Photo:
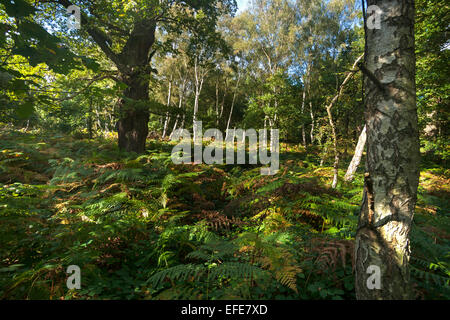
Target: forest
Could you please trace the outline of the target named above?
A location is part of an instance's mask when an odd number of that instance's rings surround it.
[[[0,300],[450,300],[450,110],[449,105],[450,3],[443,0],[0,0]]]

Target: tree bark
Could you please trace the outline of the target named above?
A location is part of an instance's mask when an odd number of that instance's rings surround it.
[[[156,23],[153,21],[142,21],[136,23],[124,47],[119,55],[120,63],[117,67],[121,73],[121,79],[128,86],[124,93],[125,99],[122,99],[119,110],[120,114],[120,118],[118,122],[118,128],[119,148],[130,152],[145,153],[145,145],[148,132],[149,113],[148,109],[136,105],[137,102],[147,101],[149,97],[149,90],[150,74],[153,70],[149,65],[152,56],[150,50],[154,43],[155,39]]]
[[[241,73],[240,75],[239,73],[235,90],[233,94],[232,102],[229,117],[227,123],[226,131],[225,131],[227,135],[228,131],[231,121],[233,112],[238,89],[239,89],[239,85],[241,77]]]
[[[367,137],[366,125],[364,128],[358,140],[358,142],[355,150],[354,155],[344,178],[345,181],[351,181],[354,179],[354,175],[360,163],[365,148]]]
[[[184,97],[185,96],[186,88],[187,78],[184,78],[182,82],[181,89],[180,87],[179,92],[178,109],[180,110],[182,109]],[[169,136],[169,137],[171,140],[174,133],[177,128],[180,116],[180,114],[177,114],[173,128]],[[183,115],[183,119],[184,121],[184,116]],[[184,126],[184,122],[183,121],[183,124]]]
[[[302,117],[304,114],[305,105],[306,97],[306,85],[304,85],[304,87],[302,97],[302,102],[301,111]],[[302,127],[302,133],[301,131],[302,137],[302,143],[305,148],[306,146],[306,139],[305,126],[303,122]]]
[[[162,137],[164,139],[166,135],[168,126],[170,122],[170,116],[169,112],[167,112],[165,118]],[[169,81],[168,95],[167,102],[167,106],[170,106],[171,97],[172,89],[172,76]]]
[[[419,177],[419,160],[420,162],[415,80],[414,0],[368,0],[368,6],[376,5],[382,10],[381,29],[366,30],[367,36],[366,76],[365,84],[366,92],[367,158],[367,170],[365,185],[365,195],[356,236],[355,254],[356,260],[356,276],[355,283],[357,299],[411,299],[409,268],[410,249],[409,244],[409,237],[417,196]],[[375,287],[370,283],[373,277],[370,272],[379,267],[380,275],[380,285]]]
[[[195,57],[194,64],[195,87],[195,98],[194,102],[193,121],[193,137],[194,143],[196,143],[198,139],[197,134],[198,136],[197,117],[199,105],[199,101],[200,95],[202,91],[204,81],[206,76],[208,72],[208,70],[202,68],[200,64],[199,65],[199,61],[198,57]]]
[[[312,121],[311,126],[310,136],[311,144],[314,144],[315,140],[314,136],[315,124],[315,119],[312,105],[312,101],[309,102],[310,108],[311,123]]]
[[[124,94],[127,99],[123,99],[122,100],[120,106],[120,118],[118,122],[118,144],[120,149],[130,152],[135,152],[140,154],[145,152],[145,145],[148,134],[148,128],[149,114],[148,110],[138,108],[133,101],[143,101],[148,99],[149,87],[149,83],[148,79],[141,81],[141,77],[137,76],[133,79],[131,79]],[[131,98],[130,102],[126,100]],[[144,75],[145,79],[148,75]]]

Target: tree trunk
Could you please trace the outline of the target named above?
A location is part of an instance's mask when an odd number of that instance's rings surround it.
[[[170,116],[169,112],[167,112],[165,118],[162,137],[164,139],[166,135],[168,126],[170,122]],[[170,106],[171,97],[172,89],[172,76],[169,82],[168,95],[167,102],[167,106]]]
[[[312,105],[312,101],[309,102],[310,106],[310,111],[311,121],[312,121],[310,134],[311,144],[314,144],[315,140],[314,136],[315,124],[315,119]]]
[[[87,118],[88,130],[88,135],[89,139],[92,139],[93,137],[93,128],[92,114],[93,110],[92,104],[93,106],[92,98],[90,98],[89,101],[88,120]]]
[[[333,173],[334,171],[333,177],[332,188],[334,189],[337,187],[338,179],[339,157],[339,155],[337,147],[337,137],[336,130],[332,116],[331,110],[332,104],[331,105],[327,107],[327,113],[329,121],[332,131],[333,144],[334,156]]]
[[[351,181],[354,179],[354,175],[360,163],[364,150],[366,144],[367,136],[366,126],[365,126],[359,138],[355,151],[354,155],[346,173],[345,178],[344,176],[345,181]]]
[[[412,299],[410,286],[409,265],[410,252],[409,237],[417,196],[419,177],[419,164],[420,160],[415,85],[414,0],[369,0],[368,5],[376,5],[382,10],[381,29],[367,30],[367,65],[361,67],[367,76],[365,82],[366,94],[367,156],[367,171],[365,185],[365,195],[356,236],[355,254],[356,260],[356,276],[355,283],[357,299]]]
[[[199,105],[199,101],[200,95],[202,91],[203,85],[206,75],[209,71],[204,69],[200,66],[197,56],[194,61],[195,89],[195,95],[193,115],[193,137],[194,143],[199,142],[197,141],[198,136],[197,117]]]
[[[215,106],[216,124],[217,129],[219,126],[219,79],[216,80],[215,97]]]
[[[117,127],[118,131],[118,144],[120,149],[130,152],[135,152],[140,154],[145,152],[145,145],[148,134],[148,130],[149,112],[142,108],[137,107],[134,102],[126,101],[126,99],[122,99],[119,110],[120,116]],[[124,94],[125,97],[136,101],[143,101],[148,100],[149,85],[148,74],[134,76],[130,82],[126,82],[128,86]]]
[[[186,88],[187,78],[184,78],[180,89],[179,88],[179,92],[178,109],[180,110],[182,109],[184,97],[185,96]],[[179,112],[176,117],[174,125],[169,137],[171,140],[174,133],[177,128],[180,116]]]
[[[304,86],[302,100],[301,113],[303,117],[304,114],[305,105],[306,97],[306,83]],[[306,139],[305,126],[303,122],[302,127],[302,142],[304,147],[306,147]]]
[[[234,90],[232,101],[231,108],[229,116],[227,123],[226,132],[225,130],[226,134],[227,134],[231,121],[233,112],[238,89],[239,89],[239,85],[241,77],[240,73],[238,76],[235,92]]]

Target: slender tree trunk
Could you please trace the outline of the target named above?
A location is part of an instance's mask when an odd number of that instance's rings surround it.
[[[367,156],[368,171],[365,183],[365,200],[362,206],[356,237],[355,253],[356,259],[356,276],[355,283],[357,299],[412,299],[411,293],[409,269],[410,249],[409,237],[417,196],[420,157],[419,148],[415,77],[414,0],[369,0],[368,5],[377,5],[382,11],[381,30],[367,30],[367,65],[361,67],[367,76],[365,82],[366,94]],[[377,270],[380,276],[377,284]]]
[[[197,117],[199,105],[199,100],[203,85],[205,77],[208,72],[207,70],[201,70],[201,67],[198,62],[198,58],[196,56],[194,64],[195,80],[195,98],[194,102],[193,123],[193,137],[194,143],[197,142],[197,133],[198,129],[197,124]]]
[[[304,114],[306,99],[307,95],[308,95],[308,99],[310,99],[310,84],[311,70],[312,66],[310,61],[308,61],[307,70],[306,74],[304,77],[303,82],[304,86],[303,90],[302,101],[301,111],[302,117]],[[307,144],[306,139],[306,135],[305,126],[303,122],[302,127],[302,136],[303,146],[307,147],[306,146]],[[312,139],[310,143],[313,143]]]
[[[302,117],[304,114],[305,105],[306,97],[306,85],[305,83],[303,92],[302,101],[301,111]],[[303,146],[306,147],[306,139],[305,126],[303,122],[302,127],[302,138]]]
[[[88,120],[87,118],[88,126],[88,133],[89,139],[92,139],[93,137],[93,130],[92,125],[93,127],[92,118],[92,114],[93,110],[92,109],[92,98],[90,98],[89,101]]]
[[[328,145],[326,145],[325,148],[324,152],[319,165],[321,167],[323,167],[325,160],[328,150]]]
[[[99,113],[98,108],[95,108],[96,120],[97,127],[97,131],[101,134],[102,130],[101,121]]]
[[[170,117],[169,112],[167,112],[165,118],[164,126],[163,131],[162,138],[164,139],[166,135],[168,126],[170,122]],[[167,102],[167,106],[169,106],[170,105],[172,89],[172,77],[169,82],[168,95]]]
[[[216,127],[220,126],[219,125],[219,79],[216,80],[215,101],[215,105],[216,123]]]
[[[184,95],[185,97],[187,79],[185,78],[184,78],[182,83],[181,88],[179,92],[178,109],[181,110],[183,105]],[[170,135],[169,134],[170,139],[171,139],[174,133],[177,128],[180,117],[180,116],[179,112],[176,117],[174,125]]]
[[[224,110],[225,103],[227,92],[227,86],[225,86],[224,93],[222,99],[220,111],[219,116],[219,121],[222,118]]]
[[[360,163],[365,148],[367,137],[366,125],[364,128],[360,136],[355,150],[354,155],[346,173],[345,178],[344,176],[345,181],[351,181],[354,179],[354,175]]]
[[[310,107],[310,111],[311,121],[312,121],[310,134],[311,144],[314,144],[315,140],[314,136],[315,124],[315,119],[312,105],[312,101],[309,102]]]
[[[227,123],[226,131],[225,131],[227,134],[230,125],[234,108],[236,98],[238,89],[239,89],[239,86],[241,75],[239,74],[237,82],[235,92],[234,90],[232,101],[231,108],[229,116]]]
[[[338,180],[338,176],[339,160],[340,162],[337,146],[337,137],[336,130],[333,119],[331,111],[332,104],[331,106],[327,107],[327,112],[329,120],[330,125],[332,130],[333,145],[334,157],[335,157],[333,167],[333,173],[334,171],[333,178],[332,187],[334,190],[337,186]]]

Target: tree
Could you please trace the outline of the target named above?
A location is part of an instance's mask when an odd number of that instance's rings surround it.
[[[149,94],[150,74],[157,71],[151,66],[152,58],[157,51],[166,48],[170,41],[184,30],[190,30],[195,36],[216,37],[215,27],[218,16],[226,12],[234,12],[236,4],[234,0],[224,0],[178,1],[168,0],[110,1],[103,0],[97,1],[86,1],[50,0],[45,2],[56,4],[66,8],[72,5],[77,5],[82,9],[81,16],[81,29],[78,36],[91,38],[114,65],[118,74],[117,79],[126,85],[120,105],[120,116],[117,124],[119,149],[143,153],[148,132],[148,126],[150,111]],[[160,43],[156,37],[156,32],[158,28],[171,35],[166,42]]]
[[[346,85],[352,78],[355,73],[355,69],[360,60],[364,57],[360,56],[355,62],[353,66],[353,71],[349,72],[344,81],[340,86],[337,94],[326,107],[328,118],[332,132],[333,143],[334,155],[335,158],[333,167],[334,169],[334,175],[332,184],[332,188],[335,189],[337,186],[338,180],[338,176],[339,156],[337,146],[337,140],[336,127],[332,115],[331,111],[333,107],[337,102],[342,94],[344,89]]]
[[[20,119],[29,119],[33,113],[36,104],[48,103],[51,98],[46,90],[42,88],[40,81],[45,76],[45,69],[41,63],[45,63],[54,73],[66,74],[89,60],[84,57],[75,55],[67,48],[61,45],[61,39],[50,33],[34,21],[32,17],[37,10],[24,0],[10,1],[0,0],[0,55],[1,59],[0,64],[0,113]]]
[[[427,155],[434,155],[435,160],[441,159],[445,161],[450,158],[450,150],[448,145],[450,110],[448,107],[450,103],[450,84],[448,80],[448,74],[450,74],[450,67],[448,62],[450,58],[450,43],[448,37],[448,31],[450,23],[450,16],[448,13],[448,2],[444,0],[416,0],[417,11],[416,26],[415,30],[416,40],[417,71],[416,73],[418,104],[419,122],[420,128],[424,134],[424,138],[421,142]]]
[[[356,294],[358,299],[409,299],[411,290],[409,280],[409,260],[410,256],[409,237],[415,208],[419,178],[419,166],[420,158],[416,101],[414,39],[414,17],[415,13],[414,0],[368,0],[367,6],[376,5],[382,10],[381,29],[366,29],[367,40],[366,65],[360,65],[366,75],[365,85],[366,91],[367,163],[368,170],[365,181],[365,195],[361,211],[356,237],[355,253],[356,257]],[[369,282],[378,275],[370,273],[380,270],[380,287],[374,286]]]

